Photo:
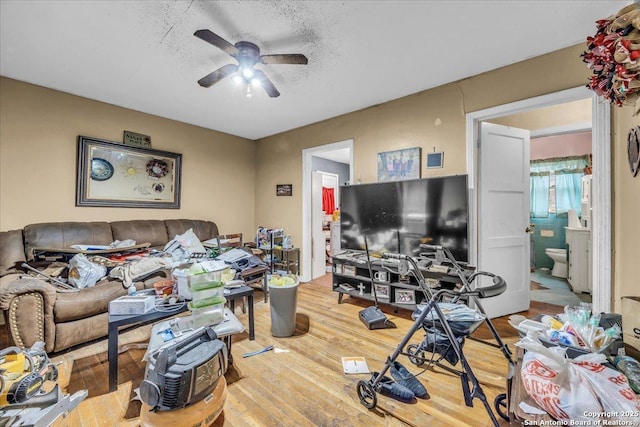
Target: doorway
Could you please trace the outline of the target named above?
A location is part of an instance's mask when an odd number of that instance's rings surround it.
[[[592,106],[592,134],[593,174],[592,192],[593,196],[593,215],[592,221],[593,257],[591,272],[593,285],[593,311],[610,312],[611,284],[611,165],[610,140],[610,112],[608,104],[600,103],[592,92],[584,87],[580,87],[467,114],[467,170],[469,175],[470,207],[470,248],[482,248],[480,240],[488,238],[479,234],[480,212],[479,207],[482,203],[482,183],[479,179],[479,165],[482,160],[483,150],[479,150],[480,138],[480,123],[484,121],[531,110],[589,98]],[[471,262],[482,270],[484,266],[497,263],[476,250],[471,252]],[[528,261],[512,267],[524,276],[529,284],[530,277],[529,270],[530,266]],[[495,310],[487,310],[491,317],[514,313],[503,305]]]
[[[303,233],[301,257],[301,281],[307,282],[326,273],[326,245],[325,234],[322,228],[325,213],[321,207],[321,194],[314,194],[313,173],[318,168],[322,168],[325,172],[336,173],[332,170],[326,170],[332,167],[327,161],[341,163],[348,166],[348,178],[344,178],[345,174],[339,173],[339,185],[353,182],[353,139],[343,141],[315,147],[303,150],[303,192],[302,196],[303,210],[303,220],[302,229]],[[319,160],[324,166],[317,166]]]
[[[581,301],[591,303],[592,287],[590,277],[591,207],[588,188],[590,180],[592,145],[591,119],[592,115],[590,98],[490,120],[491,122],[509,126],[523,127],[529,130],[531,138],[530,149],[529,189],[530,199],[529,219],[530,267],[530,300],[555,305],[578,305]]]

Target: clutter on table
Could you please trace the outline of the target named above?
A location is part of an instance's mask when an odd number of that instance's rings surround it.
[[[635,393],[640,392],[640,362],[624,353],[621,340],[622,332],[619,314],[592,313],[591,304],[584,303],[574,306],[566,305],[562,313],[543,315],[530,320],[518,315],[510,316],[509,323],[519,330],[521,338],[515,345],[525,350],[520,371],[523,386],[528,395],[551,416],[560,422],[589,423],[606,421],[620,425],[640,425],[640,401]]]
[[[566,346],[581,353],[596,352],[604,352],[617,340],[622,336],[622,328],[617,324],[605,327],[601,326],[601,318],[604,314],[591,314],[591,303],[582,303],[576,306],[565,306],[564,312],[556,315],[545,315],[537,319],[527,319],[522,316],[510,316],[509,323],[520,331],[521,335],[525,335],[529,332],[537,332],[540,336],[541,341],[553,345]]]

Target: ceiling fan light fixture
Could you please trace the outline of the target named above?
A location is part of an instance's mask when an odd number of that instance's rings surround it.
[[[239,74],[238,76],[237,74],[233,76],[232,79],[235,84],[239,84],[243,83],[243,79]]]
[[[233,80],[246,85],[245,93],[248,98],[252,95],[250,86],[260,87],[264,89],[270,98],[277,98],[281,94],[266,74],[260,69],[254,69],[256,64],[283,64],[306,65],[309,61],[303,54],[283,54],[261,55],[260,49],[256,44],[246,41],[239,41],[233,44],[207,29],[196,30],[194,36],[220,49],[235,59],[237,64],[227,64],[198,80],[199,85],[206,88],[210,87],[226,77],[232,76]]]
[[[253,77],[255,73],[253,68],[250,66],[242,66],[241,69],[242,76],[248,81],[250,81]]]

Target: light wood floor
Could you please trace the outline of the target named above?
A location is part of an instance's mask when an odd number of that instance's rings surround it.
[[[342,304],[337,304],[337,294],[331,291],[331,276],[327,275],[312,283],[300,284],[297,312],[297,330],[292,338],[273,338],[270,333],[270,308],[264,302],[260,291],[256,291],[255,303],[256,339],[249,342],[247,333],[236,335],[233,345],[234,364],[227,373],[228,397],[222,414],[213,425],[218,427],[277,426],[490,426],[491,422],[480,401],[475,399],[473,409],[465,406],[459,378],[436,367],[418,376],[431,394],[430,400],[419,400],[413,404],[405,404],[378,394],[378,407],[369,411],[358,401],[355,384],[369,375],[344,375],[341,363],[341,356],[364,356],[371,371],[381,370],[385,360],[394,350],[413,322],[408,311],[393,312],[391,307],[381,306],[388,316],[399,328],[369,331],[358,319],[358,312],[371,303],[346,297]],[[60,383],[70,393],[86,388],[90,396],[65,420],[69,426],[139,426],[140,401],[130,401],[144,374],[143,349],[137,348],[135,342],[148,340],[148,325],[122,334],[120,342],[131,343],[119,356],[119,390],[108,394],[106,340],[61,354],[53,355],[54,360],[60,363]],[[505,392],[508,363],[499,349],[467,339],[464,351],[491,404],[496,395]],[[504,341],[511,344],[517,340],[517,332],[502,318],[493,320]],[[559,312],[561,307],[538,304],[523,315],[532,316],[541,312]],[[244,359],[241,354],[263,348],[271,344],[284,352],[271,351]],[[422,371],[402,355],[398,360],[414,374]],[[475,334],[484,339],[490,336],[484,325]],[[410,342],[419,343],[425,335],[421,329]],[[246,316],[237,305],[236,314],[246,325]]]

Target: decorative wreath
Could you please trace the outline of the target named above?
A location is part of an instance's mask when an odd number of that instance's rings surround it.
[[[605,19],[596,21],[597,31],[595,35],[587,38],[587,51],[581,55],[593,73],[587,86],[599,95],[619,106],[635,104],[633,116],[640,113],[640,3],[633,3],[620,10],[617,14]]]
[[[169,166],[166,161],[158,159],[152,159],[147,163],[146,167],[146,171],[150,177],[155,178],[161,178],[165,176],[169,173]]]

